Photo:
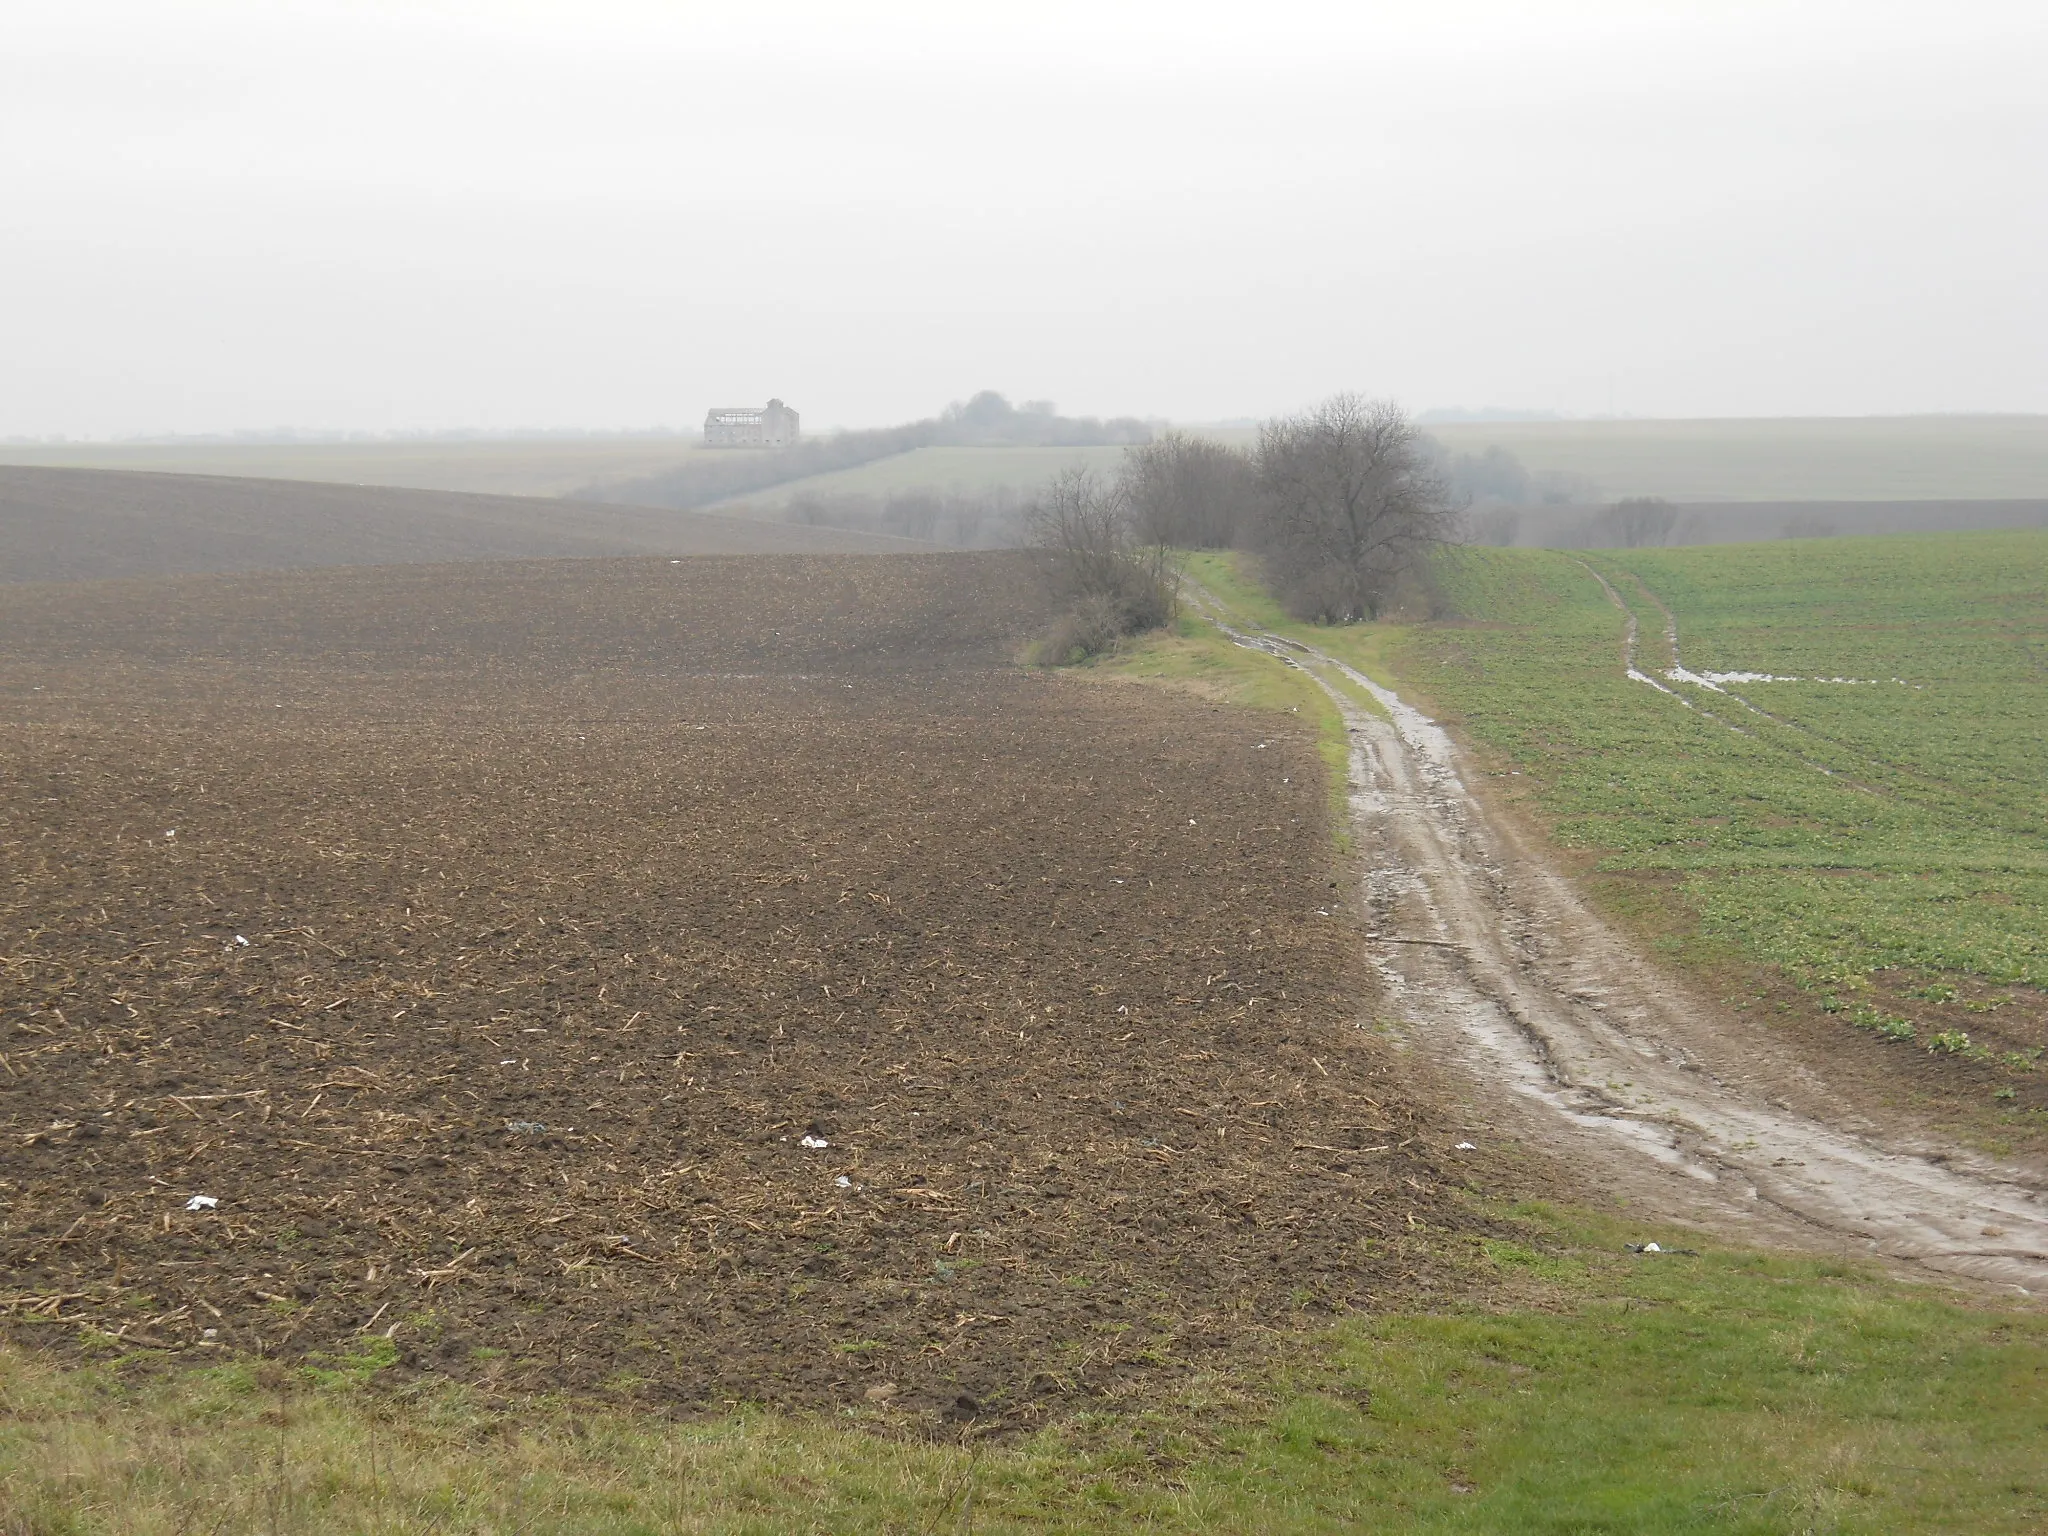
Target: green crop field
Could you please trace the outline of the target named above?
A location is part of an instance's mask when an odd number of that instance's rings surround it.
[[[1481,772],[1587,866],[1598,898],[1670,958],[1718,974],[1745,967],[1758,997],[1782,987],[1808,1016],[1832,1013],[1879,1042],[1973,1064],[1992,1102],[1950,1128],[1999,1149],[2043,1141],[2048,1009],[2048,534],[2028,530],[1635,551],[1456,550],[1440,568],[1443,601],[1456,618],[1322,630],[1289,623],[1239,560],[1196,555],[1191,572],[1237,610],[1333,652],[1409,694],[1460,731],[1479,753]],[[1636,679],[1622,661],[1628,612],[1640,624]]]
[[[1650,494],[1678,501],[2016,499],[2048,497],[2048,416],[1945,416],[1665,421],[1586,421],[1430,424],[1425,430],[1456,452],[1477,453],[1496,445],[1513,453],[1533,472],[1562,471],[1589,477],[1607,498]]]
[[[1940,535],[1635,552],[1464,551],[1448,575],[1448,597],[1472,622],[1417,631],[1398,654],[1399,671],[1538,786],[1538,799],[1561,841],[1603,851],[1606,869],[1677,871],[1707,930],[1819,983],[1851,985],[1883,967],[1955,970],[2003,983],[2043,984],[2048,968],[2048,534]],[[1667,678],[1664,692],[1624,675],[1619,656],[1624,619],[1593,574],[1597,568],[1643,621],[1642,666],[1668,670],[1661,605],[1676,616],[1683,665],[1694,674],[1749,672],[1799,680],[1728,682],[1719,689]]]
[[[782,507],[799,495],[880,497],[908,491],[978,494],[1005,489],[1025,494],[1068,468],[1087,467],[1103,475],[1114,474],[1125,450],[1119,446],[1092,447],[930,447],[886,458],[856,468],[806,478],[737,497],[714,508],[721,512]]]

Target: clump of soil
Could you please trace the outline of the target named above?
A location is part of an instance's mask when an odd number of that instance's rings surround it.
[[[1424,1294],[1437,1282],[1402,1246],[1408,1233],[1470,1224],[1447,1184],[1456,1135],[1404,1086],[1370,1016],[1354,935],[1338,910],[1321,767],[1305,731],[1177,696],[1066,686],[1006,665],[1033,623],[1021,564],[1003,557],[473,567],[41,588],[0,622],[0,862],[0,1020],[0,1255],[10,1312],[34,1338],[99,1332],[145,1348],[400,1363],[509,1390],[606,1390],[689,1405],[885,1403],[942,1418],[1023,1421],[1058,1403],[1184,1368],[1298,1314]]]

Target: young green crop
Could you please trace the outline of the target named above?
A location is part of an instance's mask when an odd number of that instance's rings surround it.
[[[2048,982],[2048,533],[1927,536],[1578,554],[1529,550],[1465,550],[1444,565],[1443,586],[1464,621],[1411,632],[1395,653],[1398,671],[1473,737],[1531,778],[1562,842],[1602,851],[1605,870],[1673,871],[1705,931],[1812,981],[1845,982],[1885,966],[1961,970],[2002,982]],[[1622,663],[1625,616],[1608,589],[1639,621],[1638,667],[1663,686],[1629,678]],[[1697,681],[1726,673],[1767,674],[1766,679]],[[1678,672],[1664,631],[1675,619]]]

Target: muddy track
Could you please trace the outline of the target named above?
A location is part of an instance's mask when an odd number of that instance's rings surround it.
[[[1350,801],[1360,855],[1368,944],[1398,1030],[1415,1048],[1462,1077],[1499,1129],[1558,1151],[1602,1187],[1758,1241],[1852,1250],[2034,1292],[2048,1288],[2048,1186],[2035,1174],[1952,1149],[1906,1144],[1856,1116],[1831,1087],[1656,969],[1585,906],[1569,883],[1466,787],[1458,749],[1442,727],[1363,674],[1322,651],[1262,630],[1195,589],[1193,603],[1236,641],[1301,668],[1336,700],[1351,736]]]

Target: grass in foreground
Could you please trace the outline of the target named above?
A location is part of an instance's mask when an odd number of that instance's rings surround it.
[[[1754,1532],[2031,1531],[2048,1517],[2048,1476],[2038,1452],[2048,1420],[2048,1320],[2038,1312],[1991,1311],[1836,1265],[1721,1250],[1636,1256],[1621,1247],[1627,1235],[1693,1247],[1685,1236],[1532,1209],[1507,1214],[1525,1237],[1460,1247],[1472,1281],[1513,1309],[1355,1319],[1289,1345],[1291,1365],[1256,1382],[1192,1377],[1173,1400],[1127,1403],[1008,1444],[927,1444],[875,1434],[887,1424],[746,1412],[686,1423],[568,1404],[493,1405],[448,1389],[381,1389],[373,1372],[286,1376],[235,1363],[203,1371],[153,1369],[137,1357],[70,1371],[19,1353],[0,1353],[0,1529],[14,1536],[195,1532],[479,1532],[1098,1531]]]

